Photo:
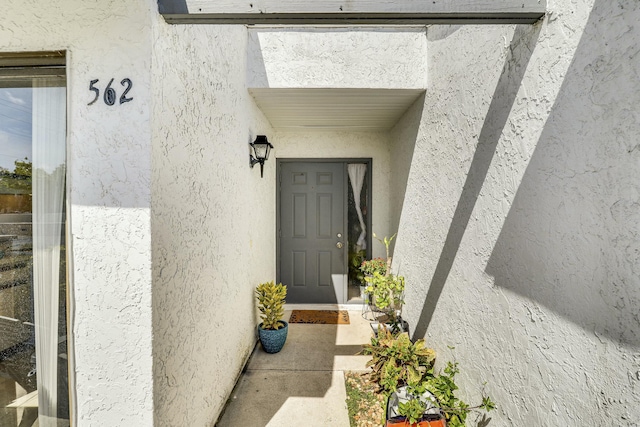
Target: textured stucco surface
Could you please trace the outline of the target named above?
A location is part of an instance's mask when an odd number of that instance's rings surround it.
[[[247,91],[246,72],[246,55],[237,55],[247,47],[247,31],[245,27],[171,26],[160,23],[158,30],[154,65],[153,186],[154,336],[155,415],[157,425],[207,425],[217,418],[255,341],[254,288],[260,282],[275,279],[276,251],[276,158],[373,158],[373,228],[380,236],[389,234],[389,141],[387,132],[361,132],[335,131],[294,132],[272,129]],[[248,144],[257,134],[266,134],[275,147],[260,179],[259,168],[250,169],[248,163]],[[374,243],[374,255],[383,257],[384,247]]]
[[[54,2],[6,0],[2,2],[2,15],[0,19],[0,51],[6,52],[67,50],[68,120],[68,181],[70,210],[68,214],[71,236],[72,270],[75,312],[72,332],[75,343],[77,414],[75,421],[78,426],[151,426],[153,420],[151,321],[150,149],[151,145],[150,116],[151,16],[156,7],[153,0],[95,2],[77,1]],[[121,78],[133,80],[132,102],[109,107],[101,101],[87,107],[94,95],[88,90],[90,79],[100,79],[99,86],[103,89],[112,77],[118,89]]]
[[[640,425],[640,281],[638,273],[638,208],[640,201],[638,134],[640,130],[639,30],[640,6],[636,1],[549,1],[549,17],[535,27],[431,27],[428,31],[429,87],[408,181],[395,256],[408,280],[406,314],[413,329],[438,351],[442,360],[455,358],[460,362],[462,394],[477,400],[483,383],[499,407],[491,416],[491,426],[556,425],[603,425],[635,426]]]
[[[246,55],[237,54],[246,50],[247,34],[244,26],[169,26],[163,22],[158,25],[154,61],[153,178],[152,227],[153,231],[155,426],[208,426],[215,422],[255,342],[256,317],[253,290],[258,283],[275,279],[275,216],[274,209],[275,163],[265,164],[265,177],[260,179],[259,168],[249,169],[249,143],[258,134],[272,135],[270,127],[254,104],[246,89],[245,78]]]
[[[284,28],[249,30],[247,81],[250,88],[339,88],[422,89],[426,87],[427,71],[426,61],[416,61],[416,58],[425,58],[427,44],[424,28],[296,28],[288,29]]]
[[[169,26],[157,15],[155,2],[148,0],[89,3],[81,1],[26,3],[9,0],[0,19],[0,49],[4,52],[68,49],[70,223],[72,239],[75,310],[74,334],[79,425],[206,426],[215,421],[255,340],[254,285],[275,278],[275,161],[266,163],[264,178],[248,167],[249,143],[257,134],[266,134],[276,147],[271,158],[372,157],[374,171],[373,230],[382,235],[392,234],[400,222],[394,265],[407,277],[406,314],[412,327],[446,358],[460,361],[462,394],[474,401],[483,383],[500,408],[492,414],[491,426],[602,425],[637,426],[640,422],[640,290],[639,269],[640,75],[640,6],[635,0],[600,0],[548,1],[549,15],[538,26],[503,26],[429,27],[426,38],[423,30],[249,30],[240,26]],[[427,76],[429,90],[389,133],[273,130],[248,94],[246,87],[424,88]],[[112,107],[90,102],[89,80],[132,78],[134,102]],[[381,256],[383,248],[374,242],[374,255]]]
[[[412,105],[389,132],[389,148],[390,152],[389,165],[389,189],[388,193],[389,215],[389,224],[390,235],[397,232],[404,203],[405,193],[417,138],[421,131],[421,126],[424,126],[423,114],[424,110],[424,95],[422,95]],[[398,274],[402,274],[402,268],[397,263],[395,267]],[[392,243],[392,249],[395,245],[395,239]]]

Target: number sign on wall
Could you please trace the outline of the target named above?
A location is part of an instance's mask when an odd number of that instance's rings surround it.
[[[113,84],[114,78],[112,78],[104,89],[102,98],[105,104],[109,106],[112,106],[116,104],[117,96],[116,89],[110,86]],[[124,78],[120,83],[124,88],[124,89],[119,99],[119,104],[123,104],[132,101],[134,97],[126,97],[133,85],[132,81],[128,78]],[[100,97],[101,90],[95,85],[99,83],[99,79],[94,79],[90,81],[89,90],[95,93],[95,98],[86,105],[93,105]]]

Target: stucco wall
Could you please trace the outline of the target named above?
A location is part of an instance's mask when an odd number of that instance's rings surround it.
[[[549,1],[550,15],[535,27],[431,27],[428,31],[429,87],[422,109],[416,104],[390,134],[347,132],[280,132],[272,130],[246,92],[247,31],[245,27],[169,26],[157,15],[154,0],[91,2],[77,0],[60,3],[4,1],[0,29],[1,51],[68,50],[69,188],[75,306],[73,329],[79,425],[207,425],[216,419],[255,340],[254,285],[275,277],[275,162],[267,162],[264,178],[248,166],[248,144],[256,134],[267,134],[276,147],[274,157],[374,157],[374,232],[391,235],[399,214],[392,206],[402,203],[396,259],[408,281],[406,316],[419,336],[426,335],[443,359],[458,357],[464,394],[474,400],[484,380],[498,407],[490,425],[636,425],[640,417],[640,350],[638,246],[640,95],[638,65],[640,6],[633,0]],[[131,77],[133,102],[109,107],[100,102],[88,107],[91,79],[119,81]],[[331,73],[370,79],[363,61],[346,68],[343,60]],[[282,33],[282,47],[294,42],[308,58],[316,42]],[[393,171],[410,161],[406,193],[399,197],[406,176]],[[293,64],[284,84],[301,81]],[[325,52],[337,47],[345,34],[337,34]]]
[[[273,140],[276,147],[273,153],[278,158],[371,158],[373,171],[372,180],[373,199],[372,204],[372,231],[381,237],[390,235],[389,223],[390,207],[388,201],[391,177],[391,170],[389,169],[390,151],[388,132],[357,132],[335,131],[309,131],[301,132],[275,131]],[[385,247],[372,238],[373,257],[385,257]],[[275,182],[275,172],[271,181]]]
[[[272,136],[271,130],[246,90],[245,75],[247,31],[244,26],[170,26],[161,21],[157,28],[154,63],[153,168],[152,234],[153,242],[155,416],[156,426],[207,426],[215,422],[256,340],[254,327],[257,323],[253,290],[258,283],[275,279],[274,162],[265,165],[265,178],[260,178],[259,168],[249,169],[249,144],[258,133]]]
[[[77,411],[76,423],[80,426],[128,425],[151,426],[153,413],[152,386],[151,308],[150,179],[150,68],[151,50],[150,17],[156,6],[153,0],[117,0],[106,2],[67,1],[63,2],[5,0],[2,4],[0,23],[0,51],[7,52],[66,50],[68,61],[67,75],[68,95],[68,178],[70,211],[68,217],[70,227],[74,300],[72,334],[75,344]],[[101,99],[89,107],[94,94],[88,90],[90,80],[99,79],[98,85],[102,90],[112,77],[119,97],[123,90],[119,81],[126,77],[132,79],[133,87],[129,94],[133,101],[108,107]]]
[[[389,207],[389,228],[392,234],[398,231],[400,219],[404,204],[407,182],[411,168],[414,150],[418,136],[425,137],[425,131],[420,127],[424,125],[423,117],[424,107],[424,95],[421,95],[405,113],[389,133],[389,147],[390,151],[389,162],[390,175],[388,199]],[[395,267],[398,274],[402,274],[402,268],[397,263]],[[395,248],[396,240],[392,240],[392,248]]]
[[[499,407],[491,416],[491,426],[606,425],[637,426],[640,419],[640,285],[638,270],[638,208],[640,200],[638,135],[640,131],[640,80],[638,74],[640,5],[634,1],[550,1],[545,22],[531,27],[432,27],[428,30],[430,77],[421,132],[417,139],[401,220],[395,259],[402,264],[408,285],[406,315],[417,336],[425,336],[443,360],[455,358],[460,362],[462,394],[476,401],[483,383]]]
[[[299,28],[293,28],[268,28],[252,29],[249,34],[247,80],[249,87],[258,88],[350,88],[404,89],[425,88],[427,76],[427,61],[415,61],[426,56],[426,40],[424,28],[357,28]]]

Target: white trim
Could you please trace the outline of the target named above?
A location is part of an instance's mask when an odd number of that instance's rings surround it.
[[[71,148],[70,144],[71,122],[71,107],[72,99],[68,76],[71,62],[71,54],[68,50],[64,52],[66,57],[65,74],[67,77],[65,83],[67,92],[66,107],[66,192],[65,200],[66,206],[66,234],[67,288],[67,357],[69,404],[69,417],[71,426],[77,425],[78,416],[77,409],[76,377],[75,372],[76,363],[75,352],[75,336],[74,332],[75,322],[75,298],[73,274],[74,268],[73,243],[72,224],[71,220],[72,216],[71,167]]]

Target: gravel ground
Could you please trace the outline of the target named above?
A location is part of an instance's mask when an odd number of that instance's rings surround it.
[[[349,412],[351,427],[362,427],[383,426],[385,413],[385,397],[381,394],[377,393],[377,385],[369,379],[369,373],[355,372],[345,372],[345,381],[347,389],[347,404]]]

